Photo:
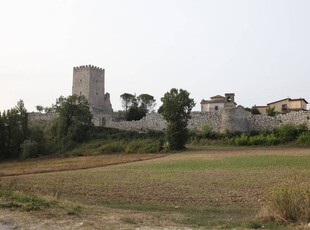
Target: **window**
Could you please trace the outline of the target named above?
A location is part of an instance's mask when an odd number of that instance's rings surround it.
[[[282,110],[285,110],[283,111],[288,110],[287,104],[282,104]]]
[[[215,110],[218,110],[218,106],[215,106]]]

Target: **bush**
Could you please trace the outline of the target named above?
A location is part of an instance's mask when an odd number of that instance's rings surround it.
[[[300,188],[282,187],[276,189],[272,191],[267,209],[269,211],[265,211],[264,216],[260,216],[265,219],[274,220],[280,223],[304,222],[308,222],[310,218],[310,191]]]
[[[276,134],[270,134],[266,136],[266,141],[267,145],[275,145],[279,144],[279,140],[278,139],[275,135]]]
[[[100,152],[103,153],[123,153],[125,150],[125,146],[126,146],[123,142],[119,141],[114,141],[116,142],[111,142],[102,146],[100,149]]]
[[[153,139],[140,140],[136,139],[138,140],[134,140],[128,143],[125,149],[125,152],[128,153],[156,153],[161,151],[162,147],[162,141],[158,140],[154,141]]]
[[[285,143],[294,141],[300,134],[308,130],[306,125],[305,124],[297,125],[290,123],[286,123],[288,124],[284,124],[274,130],[275,135],[276,135],[281,143]]]
[[[260,135],[254,135],[256,136],[249,137],[249,145],[266,145],[267,143],[267,138],[262,134],[258,134]]]
[[[25,159],[30,158],[37,157],[38,153],[38,143],[33,141],[27,140],[25,140],[21,146],[21,150],[22,149],[20,157],[21,159]]]
[[[243,134],[239,137],[236,137],[233,142],[233,144],[240,146],[259,145],[275,145],[279,143],[279,141],[277,137],[273,134],[270,134],[266,135],[262,133],[257,135],[251,136],[246,135],[248,134]]]
[[[303,133],[299,135],[296,141],[297,144],[301,144],[310,145],[310,132],[303,132]]]
[[[249,137],[245,134],[241,134],[241,135],[240,137],[236,137],[234,140],[234,144],[236,145],[243,146],[249,145]]]

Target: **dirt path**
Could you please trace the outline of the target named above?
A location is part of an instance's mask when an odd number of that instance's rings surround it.
[[[84,213],[76,215],[60,215],[43,212],[43,213],[37,212],[33,213],[0,209],[0,230],[36,230],[40,229],[49,230],[62,230],[81,229],[85,230],[102,229],[137,229],[142,230],[159,229],[174,230],[172,229],[187,230],[192,229],[190,228],[175,225],[171,219],[182,218],[174,215],[164,214],[162,216],[154,215],[151,213],[145,213],[133,211],[121,210],[116,210],[107,208],[89,207],[90,209]]]

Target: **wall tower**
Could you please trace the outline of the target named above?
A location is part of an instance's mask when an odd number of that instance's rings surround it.
[[[94,123],[98,125],[103,125],[101,120],[104,115],[111,114],[113,111],[112,106],[110,101],[110,97],[109,93],[105,93],[105,69],[101,68],[91,65],[87,65],[85,66],[73,67],[73,77],[72,94],[80,95],[84,95],[88,101],[90,105],[90,109],[93,115],[95,121]]]
[[[105,70],[101,68],[90,65],[86,66],[74,67],[73,70],[73,81],[72,94],[84,95],[88,101],[91,107],[96,108],[103,108],[105,105],[104,101],[105,95]]]

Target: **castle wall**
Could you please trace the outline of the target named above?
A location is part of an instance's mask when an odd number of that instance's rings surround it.
[[[291,123],[298,125],[305,123],[310,130],[310,111],[304,111],[292,112],[285,114],[272,117],[265,115],[253,115],[243,109],[244,108],[239,106],[234,108],[225,109],[221,111],[209,113],[193,112],[191,118],[188,123],[188,128],[200,130],[207,124],[213,131],[222,133],[228,130],[231,132],[249,132],[255,130],[259,131],[268,130],[272,130],[284,124]],[[113,121],[112,116],[103,113],[99,110],[93,111],[94,116],[93,121],[96,126],[101,126],[126,130],[133,130],[137,131],[154,130],[162,131],[166,129],[167,123],[159,113],[150,113],[138,121],[125,121],[117,122]],[[56,114],[50,113],[41,113],[33,112],[28,114],[29,121],[51,121],[56,118]]]
[[[292,112],[285,114],[272,117],[265,115],[253,115],[245,110],[240,106],[233,108],[229,108],[216,112],[193,112],[191,118],[188,123],[188,128],[200,130],[207,124],[213,131],[222,133],[226,131],[235,132],[248,132],[256,130],[258,131],[267,130],[271,130],[283,124],[292,123],[297,125],[305,123],[310,130],[310,111],[306,111]],[[105,126],[106,127],[116,128],[124,130],[134,130],[138,131],[149,130],[165,130],[167,123],[160,114],[154,113],[149,113],[145,117],[138,121],[130,121],[114,122],[111,117],[107,118]]]
[[[46,113],[34,112],[30,112],[32,113],[28,113],[28,119],[30,122],[33,121],[51,121],[53,120],[58,116],[54,113]]]

